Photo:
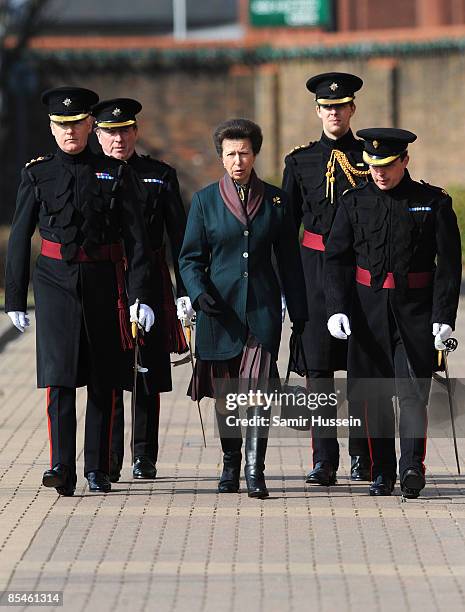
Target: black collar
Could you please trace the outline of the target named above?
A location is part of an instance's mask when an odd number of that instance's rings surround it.
[[[66,164],[70,164],[71,165],[85,163],[92,157],[92,153],[89,147],[88,146],[81,152],[77,154],[68,154],[58,147],[57,152],[57,157]]]
[[[340,138],[335,140],[331,139],[323,132],[320,140],[323,145],[330,149],[337,149],[342,151],[347,150],[353,149],[355,144],[358,142],[355,138],[351,129],[349,128],[348,132]]]

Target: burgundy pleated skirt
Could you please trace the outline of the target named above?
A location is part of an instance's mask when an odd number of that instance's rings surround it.
[[[272,388],[278,390],[280,383],[277,365],[271,354],[265,350],[255,337],[249,334],[247,341],[241,353],[231,359],[218,361],[197,359],[187,393],[195,401],[207,397],[216,399],[223,398],[230,392],[236,392],[245,393],[259,390],[266,392]]]

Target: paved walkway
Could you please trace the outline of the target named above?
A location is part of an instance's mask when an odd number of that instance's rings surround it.
[[[63,590],[65,610],[106,610],[209,611],[344,611],[465,610],[465,478],[457,478],[449,440],[431,439],[428,451],[428,484],[421,499],[401,504],[398,487],[394,497],[378,499],[367,496],[367,483],[353,484],[348,479],[347,443],[344,439],[338,485],[329,489],[303,485],[310,459],[309,442],[305,439],[271,439],[267,456],[267,480],[272,498],[265,501],[250,500],[245,494],[220,496],[215,492],[221,459],[208,403],[203,406],[208,435],[208,448],[203,448],[195,405],[185,399],[189,366],[174,369],[175,391],[162,397],[159,476],[155,482],[131,480],[130,467],[126,462],[121,480],[109,495],[88,494],[82,474],[83,390],[79,390],[78,487],[75,498],[63,498],[40,486],[42,473],[49,463],[44,391],[35,389],[34,327],[0,352],[0,528],[0,590]],[[452,374],[465,373],[465,338],[451,363]],[[465,440],[460,441],[461,460],[465,466]]]

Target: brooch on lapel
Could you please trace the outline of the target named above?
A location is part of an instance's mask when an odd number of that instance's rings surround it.
[[[277,207],[281,206],[281,198],[278,196],[274,196],[272,202],[273,200],[273,206]]]

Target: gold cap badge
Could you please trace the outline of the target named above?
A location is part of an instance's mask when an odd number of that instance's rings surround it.
[[[337,90],[338,88],[338,84],[335,82],[333,82],[329,87],[333,92]]]
[[[373,142],[373,146],[376,150],[379,146],[379,142],[376,140],[374,140]]]

